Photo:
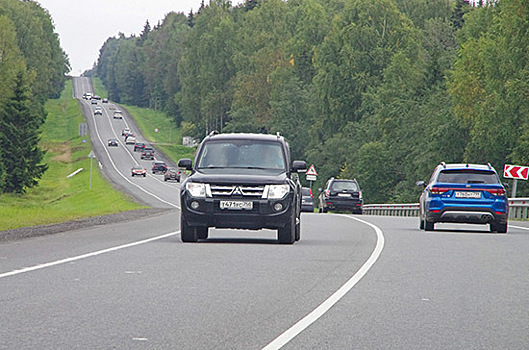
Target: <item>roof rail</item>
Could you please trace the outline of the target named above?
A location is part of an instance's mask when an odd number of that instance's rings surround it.
[[[280,132],[277,132],[276,135],[278,139],[282,136],[281,135]]]
[[[214,130],[210,132],[209,135],[210,136],[216,135],[220,133],[216,130]]]
[[[446,163],[445,162],[441,162],[440,165],[444,166],[442,167],[445,168],[446,168]]]
[[[492,171],[492,166],[489,161],[487,164],[490,170],[491,169]]]

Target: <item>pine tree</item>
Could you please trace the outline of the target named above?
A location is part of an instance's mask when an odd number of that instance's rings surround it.
[[[0,128],[3,132],[0,136],[0,147],[3,151],[1,160],[4,172],[4,182],[3,192],[25,193],[26,189],[36,186],[47,168],[47,164],[40,164],[45,152],[38,145],[40,136],[39,128],[45,120],[45,113],[41,104],[31,100],[30,89],[24,72],[20,72],[17,76],[13,95],[7,102],[4,109],[0,111]]]

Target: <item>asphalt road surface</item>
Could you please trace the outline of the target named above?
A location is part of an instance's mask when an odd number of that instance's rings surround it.
[[[275,231],[211,230],[210,238],[205,242],[182,244],[179,236],[178,183],[165,184],[159,175],[131,179],[129,172],[136,155],[124,144],[110,151],[105,146],[106,141],[127,122],[92,114],[91,128],[98,127],[92,138],[98,157],[107,176],[140,200],[156,207],[174,209],[136,220],[8,242],[0,244],[0,349],[446,349],[527,349],[529,345],[529,278],[528,274],[529,224],[511,221],[508,234],[491,234],[486,226],[438,224],[433,232],[419,231],[417,218],[302,213],[301,240],[290,246],[277,244]],[[91,90],[86,80],[75,79],[76,94]],[[102,141],[97,145],[98,132]]]

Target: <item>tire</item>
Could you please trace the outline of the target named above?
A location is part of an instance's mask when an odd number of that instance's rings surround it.
[[[425,220],[424,221],[424,230],[427,231],[433,231],[434,229],[434,222],[429,222]]]
[[[300,218],[298,217],[296,226],[295,231],[295,241],[299,241],[300,239],[301,223]]]
[[[282,228],[278,228],[278,240],[280,244],[293,244],[295,240],[296,236],[296,227],[295,220],[296,219],[292,218],[289,223]]]
[[[204,240],[208,238],[208,227],[206,227],[198,226],[200,227],[196,227],[197,233],[197,235],[198,239],[204,239]]]
[[[421,218],[419,221],[419,228],[420,230],[424,230],[425,224],[424,226],[424,222]]]
[[[183,214],[181,214],[181,238],[182,242],[195,242],[198,240],[196,227],[190,226],[187,223],[185,219]]]
[[[143,177],[146,177],[146,174],[143,174]]]
[[[496,223],[490,223],[490,231],[492,232],[503,233],[507,233],[508,225],[507,223],[500,224]]]

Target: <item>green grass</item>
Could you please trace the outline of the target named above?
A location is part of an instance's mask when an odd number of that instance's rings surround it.
[[[129,112],[139,128],[144,138],[162,152],[168,157],[175,162],[182,158],[192,158],[196,149],[182,146],[182,138],[181,129],[177,127],[174,121],[163,112],[145,108],[120,104],[123,107]],[[99,78],[92,78],[92,81],[95,93],[103,97],[107,96],[108,94]]]
[[[78,136],[78,124],[85,122],[82,112],[76,99],[72,99],[72,84],[69,80],[61,97],[57,100],[49,100],[46,104],[47,118],[42,130],[41,147],[47,150],[44,162],[50,166],[36,188],[29,189],[25,195],[6,194],[0,195],[0,230],[30,226],[65,222],[71,220],[143,208],[140,204],[133,201],[123,193],[115,189],[103,177],[100,172],[97,161],[93,160],[92,182],[90,190],[90,161],[87,157],[91,150],[91,144],[88,136]],[[66,177],[79,168],[85,169],[71,178]]]

